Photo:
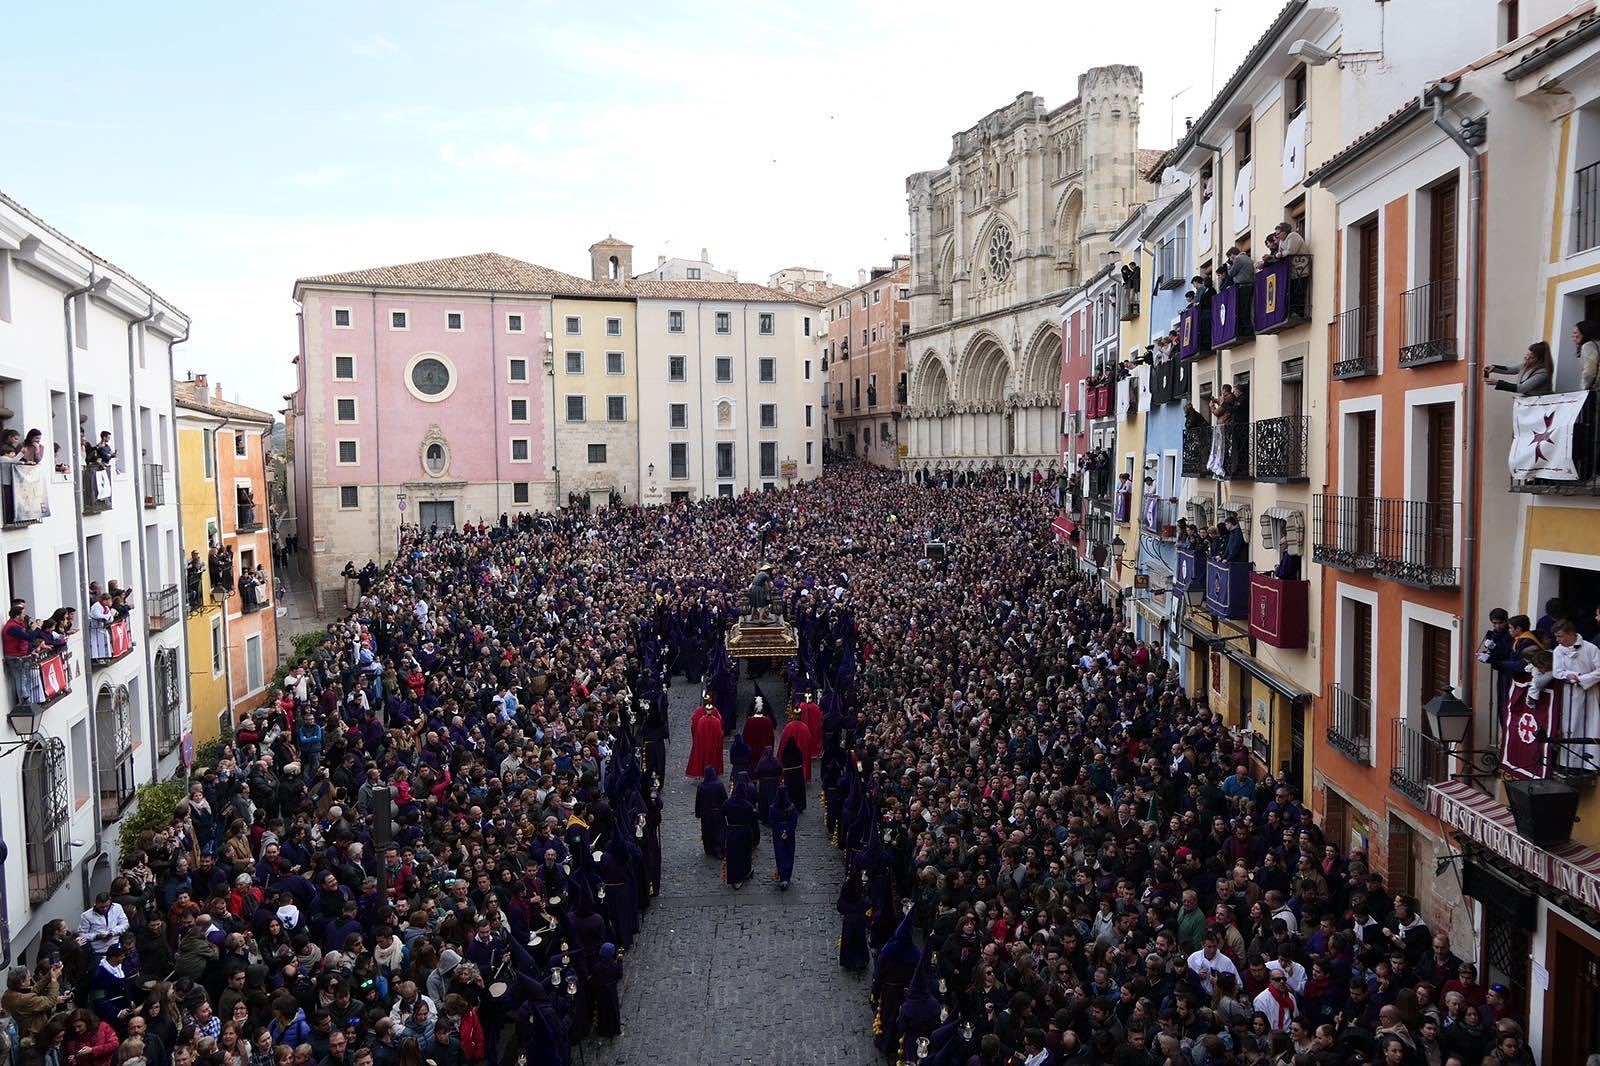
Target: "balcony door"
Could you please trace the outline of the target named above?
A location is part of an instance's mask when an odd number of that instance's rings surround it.
[[[1453,404],[1437,404],[1426,407],[1427,456],[1426,497],[1429,505],[1422,533],[1425,543],[1425,563],[1431,568],[1453,568],[1453,537],[1456,448],[1455,412]]]
[[[1358,269],[1357,305],[1363,309],[1361,325],[1359,356],[1370,365],[1375,359],[1378,341],[1379,257],[1380,249],[1378,220],[1374,218],[1359,226],[1357,233]]]
[[[1459,189],[1457,179],[1453,177],[1432,189],[1430,199],[1430,279],[1433,284],[1431,307],[1430,338],[1437,341],[1453,341],[1456,336],[1458,273],[1458,219]]]
[[[1355,469],[1353,490],[1356,527],[1356,550],[1360,558],[1370,559],[1375,551],[1375,531],[1377,482],[1376,411],[1360,411],[1353,416],[1353,453]]]

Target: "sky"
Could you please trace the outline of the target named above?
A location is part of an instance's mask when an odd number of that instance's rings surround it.
[[[820,266],[841,283],[909,248],[905,176],[945,164],[953,134],[1030,90],[1054,107],[1075,97],[1077,74],[1094,65],[1129,63],[1143,68],[1140,146],[1163,148],[1202,110],[1276,14],[1280,0],[1217,0],[1221,8],[1177,0],[908,3],[758,0],[591,4],[543,0],[218,4],[89,2],[65,25],[50,4],[11,5],[7,37],[28,44],[7,54],[8,106],[0,116],[0,189],[70,236],[136,276],[193,317],[192,341],[176,350],[176,372],[208,372],[231,399],[275,411],[292,385],[296,335],[292,282],[300,276],[491,250],[586,276],[589,244],[611,233],[634,244],[635,271],[654,266],[657,255],[699,255],[754,282],[787,265]]]

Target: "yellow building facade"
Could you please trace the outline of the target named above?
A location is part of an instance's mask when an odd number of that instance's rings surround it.
[[[196,582],[188,563],[196,550],[202,565],[206,562],[211,537],[221,528],[217,503],[214,465],[207,457],[212,448],[210,420],[195,420],[178,407],[178,480],[180,503],[185,621],[185,635],[189,656],[188,688],[197,744],[217,738],[220,718],[230,710],[223,611],[210,595],[210,575],[203,571]]]
[[[559,504],[583,507],[600,506],[610,502],[637,504],[641,501],[639,415],[640,396],[635,306],[633,298],[558,298],[553,301],[547,385],[553,395],[543,398],[551,411],[552,452],[556,458]]]

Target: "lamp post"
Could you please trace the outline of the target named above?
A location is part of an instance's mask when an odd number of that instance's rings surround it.
[[[1495,749],[1473,749],[1468,747],[1473,717],[1472,708],[1454,694],[1453,687],[1446,685],[1439,694],[1424,704],[1423,710],[1426,723],[1447,758],[1457,758],[1465,768],[1462,772],[1448,775],[1456,780],[1473,781],[1494,774],[1499,765],[1500,753]]]
[[[552,444],[551,461],[554,480],[554,497],[557,510],[562,510],[561,499],[558,449],[558,425],[554,351],[552,334],[546,332],[546,348],[544,353],[543,362],[550,385],[551,436]]]

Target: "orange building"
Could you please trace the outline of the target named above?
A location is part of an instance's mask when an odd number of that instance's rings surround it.
[[[910,257],[895,256],[891,267],[867,270],[857,286],[833,297],[826,306],[826,382],[825,413],[828,420],[827,447],[831,453],[859,456],[880,466],[898,467],[900,413],[905,403],[907,363],[905,338],[910,326]]]

